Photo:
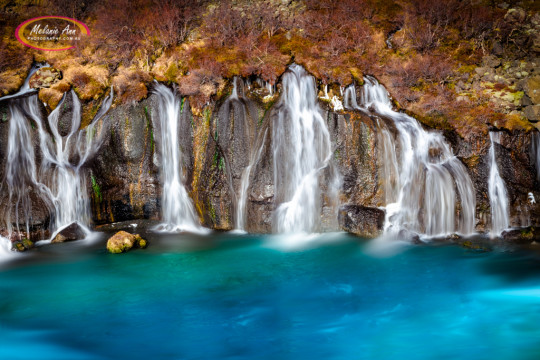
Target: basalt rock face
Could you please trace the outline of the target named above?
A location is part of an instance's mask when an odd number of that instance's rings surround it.
[[[137,104],[117,107],[109,111],[108,118],[110,129],[102,147],[95,159],[89,164],[91,171],[91,178],[89,182],[93,187],[89,190],[92,194],[92,213],[94,222],[100,224],[135,219],[147,218],[156,219],[160,216],[159,212],[160,192],[158,168],[156,164],[158,160],[155,156],[155,132],[152,123],[152,113],[157,105],[153,95]]]
[[[536,177],[536,149],[534,145],[534,139],[538,135],[537,131],[527,131],[517,130],[513,131],[501,130],[501,142],[494,144],[496,160],[500,174],[506,187],[509,203],[510,226],[517,227],[533,225],[537,226],[539,221],[540,209],[536,201],[540,195],[540,185]],[[454,133],[445,133],[446,137],[452,145],[454,153],[467,167],[475,188],[477,204],[476,215],[477,219],[476,226],[476,231],[489,231],[491,224],[491,215],[488,185],[490,170],[489,149],[490,143],[488,134],[474,136],[475,141],[465,141]]]
[[[184,184],[194,204],[202,225],[212,229],[229,230],[235,229],[243,181],[249,180],[245,192],[245,231],[257,233],[272,233],[275,207],[274,198],[274,163],[272,129],[279,110],[280,103],[264,102],[251,91],[240,86],[236,96],[230,96],[207,106],[200,116],[192,115],[187,100],[179,117],[178,139],[181,148],[184,173]],[[136,104],[117,106],[109,111],[107,120],[109,128],[101,149],[88,164],[88,189],[92,199],[92,214],[94,223],[102,224],[135,219],[161,219],[160,155],[156,144],[160,142],[156,119],[159,104],[154,93]],[[380,231],[382,214],[375,208],[385,206],[384,161],[380,133],[382,125],[391,132],[396,131],[391,121],[358,111],[333,111],[327,103],[320,101],[319,105],[329,131],[333,150],[331,165],[321,173],[322,200],[321,231],[348,230],[368,237]],[[536,174],[537,148],[534,144],[538,135],[537,131],[503,130],[499,144],[495,144],[495,152],[500,174],[505,183],[508,192],[511,226],[540,226],[540,183]],[[467,168],[475,188],[477,204],[476,230],[489,231],[491,218],[488,183],[490,169],[489,152],[490,144],[488,134],[477,133],[466,141],[455,132],[446,130],[443,134],[457,156]],[[339,174],[340,184],[339,200],[341,205],[349,209],[369,209],[371,227],[365,229],[357,223],[353,227],[343,214],[339,218],[327,198],[328,181],[335,170]],[[6,102],[0,102],[0,176],[4,180],[10,115]],[[32,203],[32,224],[35,229],[47,228],[49,214],[46,206],[35,199]],[[38,167],[40,160],[37,130],[32,134]],[[7,203],[9,196],[4,181],[0,193],[2,204]],[[62,131],[68,131],[69,117],[59,119]],[[246,176],[245,171],[250,165],[251,169]]]
[[[510,208],[510,226],[538,226],[540,222],[540,208],[536,202],[540,197],[540,185],[536,176],[535,160],[537,153],[531,153],[532,145],[537,132],[529,132],[515,131],[513,132],[503,132],[500,145],[495,147],[498,166],[502,177],[505,182],[509,198]],[[533,204],[532,198],[536,199],[535,200]]]
[[[369,206],[383,206],[383,191],[380,185],[379,172],[381,165],[381,160],[378,156],[379,151],[377,138],[376,119],[359,112],[337,113],[325,109],[328,128],[331,133],[334,150],[334,161],[342,178],[341,195],[341,202]]]
[[[191,126],[182,129],[182,146],[190,156],[184,158],[187,175],[187,186],[203,225],[215,229],[234,230],[243,171],[253,162],[249,177],[245,210],[245,231],[267,233],[272,231],[273,213],[275,209],[273,175],[272,126],[278,106],[268,107],[240,92],[240,96],[219,102],[199,117],[189,114],[190,121],[180,121]],[[98,182],[114,186],[102,188],[102,199],[108,199],[92,209],[97,222],[140,218],[159,218],[160,187],[159,182],[159,158],[152,145],[152,125],[147,118],[155,106],[152,97],[132,107],[122,107],[111,111],[111,136],[92,168]],[[334,154],[333,162],[334,170],[328,169],[322,175],[321,186],[326,188],[328,172],[337,170],[341,179],[340,204],[374,207],[385,206],[382,166],[384,162],[378,134],[382,123],[393,132],[392,122],[356,111],[334,112],[324,103],[320,103],[331,137]],[[533,148],[535,132],[505,131],[501,137],[501,144],[495,144],[496,154],[499,170],[507,188],[510,206],[510,226],[538,225],[540,212],[536,203],[531,203],[529,192],[536,199],[540,199],[540,185],[536,177],[536,154]],[[465,164],[475,186],[477,201],[477,213],[476,230],[487,231],[490,226],[490,205],[488,193],[489,163],[489,137],[485,134],[478,134],[474,141],[466,141],[453,132],[445,130],[444,135],[458,158]],[[331,221],[335,216],[323,199],[322,221],[324,230],[339,230]],[[260,154],[256,161],[250,161],[251,155],[259,150]]]
[[[215,105],[212,114],[207,113],[202,120],[205,124],[198,124],[196,132],[201,135],[197,136],[197,146],[206,143],[206,150],[198,149],[197,153],[204,153],[201,157],[202,163],[196,165],[201,170],[194,184],[195,191],[196,207],[203,216],[203,225],[222,230],[230,230],[235,228],[238,200],[241,195],[241,184],[244,171],[250,164],[251,153],[255,151],[259,134],[263,125],[264,110],[252,99],[244,95],[243,86],[239,87],[238,92]]]

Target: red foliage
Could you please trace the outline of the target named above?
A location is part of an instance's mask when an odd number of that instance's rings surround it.
[[[257,31],[254,20],[251,16],[247,16],[243,14],[240,8],[235,7],[231,1],[223,1],[206,17],[205,26],[205,30],[214,46],[230,46],[242,38],[248,37]]]
[[[387,66],[386,71],[393,76],[395,82],[393,85],[396,87],[419,87],[425,84],[432,84],[439,83],[445,80],[448,76],[452,74],[452,66],[448,61],[440,57],[437,58],[430,55],[421,55],[416,57],[405,63],[398,60],[394,60]]]
[[[74,87],[78,88],[82,88],[88,83],[91,81],[90,77],[84,72],[80,71],[82,72],[75,72],[72,77],[71,82]]]
[[[94,25],[99,35],[92,38],[97,48],[107,49],[113,56],[114,60],[128,66],[136,53],[150,53],[157,48],[175,45],[186,40],[189,33],[196,23],[199,14],[202,10],[205,1],[201,0],[194,1],[190,0],[117,0],[113,2],[104,2],[97,6],[96,14],[99,14]],[[106,59],[110,63],[112,59]]]

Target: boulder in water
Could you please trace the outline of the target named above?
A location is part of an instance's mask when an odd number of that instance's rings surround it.
[[[68,241],[80,240],[86,238],[86,233],[82,227],[78,223],[74,222],[57,233],[57,234],[51,242],[52,243],[60,243]]]
[[[371,238],[377,237],[382,233],[384,224],[385,214],[383,210],[377,208],[361,206],[362,205],[345,205],[340,208],[338,218],[339,223],[342,229],[346,231],[362,237]]]
[[[528,244],[534,241],[540,241],[540,227],[529,226],[524,228],[510,229],[502,232],[501,237],[507,242],[518,244]]]
[[[111,253],[121,253],[126,252],[133,248],[134,246],[142,249],[147,247],[147,241],[143,239],[137,234],[131,234],[127,232],[123,231],[119,231],[114,235],[107,241],[107,250]]]
[[[22,238],[22,239],[15,241],[12,243],[13,249],[14,251],[23,252],[28,250],[34,247],[34,242],[33,242],[27,238]]]

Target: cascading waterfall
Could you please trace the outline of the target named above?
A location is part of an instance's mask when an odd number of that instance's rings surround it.
[[[37,95],[33,95],[20,98],[10,97],[9,109],[11,114],[6,167],[6,182],[9,194],[9,202],[6,213],[6,221],[9,234],[13,232],[11,215],[14,204],[15,209],[17,229],[21,219],[18,218],[20,211],[24,214],[27,234],[29,234],[32,214],[31,192],[35,192],[48,209],[51,218],[50,229],[53,237],[64,227],[76,222],[88,234],[88,227],[90,220],[90,208],[83,166],[97,151],[103,142],[104,124],[101,120],[112,105],[113,92],[111,88],[111,93],[104,101],[102,106],[90,124],[84,129],[79,130],[81,122],[80,102],[72,90],[71,95],[73,102],[73,110],[71,128],[68,135],[61,137],[59,129],[59,116],[65,100],[65,96],[48,117],[48,124],[52,137],[43,121]],[[38,172],[32,139],[32,123],[37,127],[39,135],[39,146],[42,157],[41,164]],[[29,79],[40,66],[36,66],[30,73],[25,83],[18,94],[30,94]]]
[[[332,153],[330,135],[317,103],[317,93],[314,79],[300,66],[293,63],[283,77],[283,91],[278,108],[277,116],[273,124],[273,145],[275,197],[276,208],[274,216],[274,230],[278,233],[289,233],[312,232],[318,229],[321,210],[321,193],[319,179],[323,170],[330,164]],[[328,184],[336,184],[332,179]]]
[[[385,203],[388,204],[395,203],[399,197],[399,167],[394,142],[389,130],[378,121],[378,125],[379,133],[378,131],[379,142],[382,148],[382,171],[381,178],[382,176],[385,192]]]
[[[9,128],[5,181],[9,193],[9,197],[4,216],[10,237],[14,230],[12,224],[16,224],[16,231],[20,232],[19,224],[24,220],[26,233],[29,234],[32,214],[32,206],[30,195],[32,191],[37,191],[37,197],[49,199],[50,193],[44,184],[38,182],[34,149],[32,142],[31,127],[28,123],[26,116],[37,120],[41,116],[37,96],[25,96],[34,92],[29,85],[30,78],[37,70],[46,65],[36,65],[31,70],[22,87],[16,94],[1,98],[2,101],[9,100],[10,121]],[[25,219],[18,219],[21,212]],[[10,218],[13,211],[16,219]],[[46,200],[45,205],[51,205]]]
[[[488,184],[488,188],[491,210],[491,229],[490,236],[495,237],[499,236],[503,230],[507,229],[509,225],[509,211],[507,190],[499,172],[498,166],[496,160],[495,147],[495,143],[500,144],[500,133],[489,132],[491,144],[489,152],[490,162],[490,174]]]
[[[162,201],[161,205],[163,222],[157,229],[161,231],[170,232],[178,232],[183,231],[196,232],[200,232],[202,229],[198,221],[194,207],[184,185],[184,170],[182,166],[182,154],[180,150],[178,134],[180,115],[183,110],[183,107],[180,100],[173,91],[163,84],[156,83],[154,87],[154,92],[158,95],[159,105],[157,119],[153,119],[154,126],[159,130],[159,147],[161,158],[160,168],[163,186]]]
[[[104,101],[100,109],[88,126],[79,130],[81,122],[81,103],[72,89],[71,94],[73,108],[70,130],[66,136],[61,135],[59,129],[60,110],[64,103],[65,97],[48,117],[48,123],[52,136],[46,131],[46,127],[39,119],[35,119],[40,135],[40,148],[43,155],[40,173],[40,178],[46,181],[51,192],[54,209],[53,224],[52,228],[58,232],[64,227],[76,222],[89,234],[88,226],[90,222],[90,204],[86,181],[86,175],[82,167],[96,153],[103,143],[108,127],[102,119],[110,108],[113,98],[113,92],[112,87],[110,94]]]
[[[403,230],[431,236],[439,236],[454,233],[470,234],[474,232],[476,199],[473,185],[465,167],[453,154],[450,148],[440,133],[425,131],[415,119],[405,114],[394,111],[388,92],[373,77],[366,77],[360,99],[361,107],[356,102],[356,93],[352,85],[347,89],[345,95],[346,106],[366,112],[373,112],[392,121],[397,129],[400,155],[396,155],[396,144],[389,145],[390,132],[382,132],[382,136],[386,161],[389,161],[389,168],[384,170],[386,176],[396,173],[395,165],[398,161],[399,173],[394,183],[385,183],[387,201],[386,210],[385,233],[396,236]],[[455,216],[457,211],[460,215],[456,222]]]

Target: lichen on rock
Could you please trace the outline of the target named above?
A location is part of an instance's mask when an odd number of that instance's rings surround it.
[[[107,250],[111,253],[116,254],[126,252],[130,250],[134,247],[137,247],[143,249],[147,247],[147,240],[143,239],[137,234],[131,234],[125,231],[120,231],[113,235],[107,242]]]

